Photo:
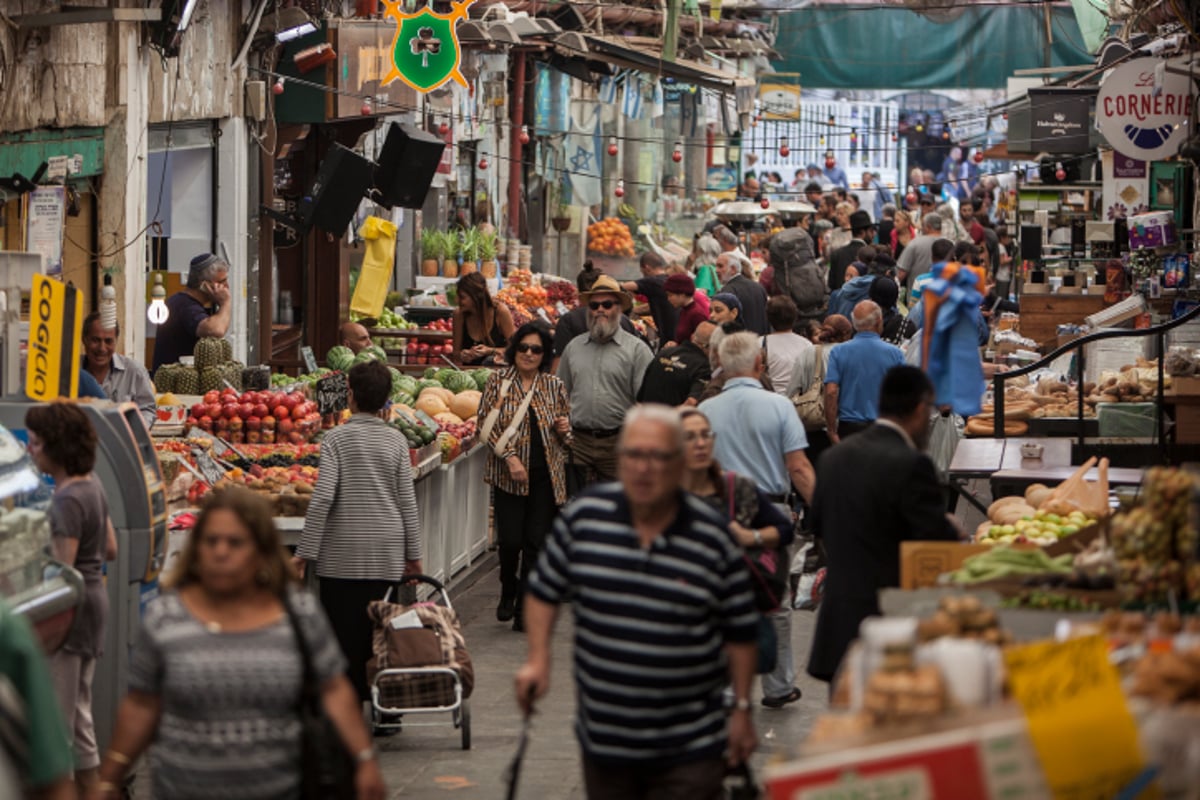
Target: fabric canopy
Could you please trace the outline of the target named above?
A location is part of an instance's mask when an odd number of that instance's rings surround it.
[[[1057,6],[1050,8],[1052,41],[1049,64],[1043,63],[1046,35],[1042,5],[1027,6],[971,6],[951,22],[936,23],[908,9],[884,7],[830,7],[808,8],[780,14],[780,25],[775,47],[781,58],[771,64],[780,73],[799,73],[803,88],[872,89],[1004,89],[1007,79],[1020,69],[1091,64],[1095,59],[1087,50],[1072,8]]]

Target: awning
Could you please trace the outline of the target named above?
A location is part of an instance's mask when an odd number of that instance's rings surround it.
[[[103,174],[104,148],[104,127],[75,127],[61,129],[37,129],[0,135],[0,177],[9,177],[18,172],[28,179],[35,174],[42,163],[56,157],[66,157],[71,161],[70,178],[75,180]]]
[[[664,60],[660,51],[633,47],[622,41],[620,37],[607,37],[576,32],[569,32],[561,35],[555,39],[556,50],[565,56],[602,60],[612,65],[637,70],[648,74],[672,78],[681,82],[726,93],[747,92],[752,95],[755,90],[754,79],[679,57],[674,62]]]

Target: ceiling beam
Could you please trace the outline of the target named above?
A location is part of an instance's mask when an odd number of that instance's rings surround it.
[[[80,9],[65,9],[55,12],[29,14],[13,17],[13,21],[21,28],[27,28],[115,22],[157,22],[162,20],[162,8],[82,8]]]

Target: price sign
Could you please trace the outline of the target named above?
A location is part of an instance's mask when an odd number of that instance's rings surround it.
[[[439,424],[431,417],[423,411],[419,410],[419,409],[415,411],[415,416],[422,425],[435,432],[439,430]]]
[[[211,486],[214,486],[226,476],[225,470],[219,466],[209,454],[209,453],[200,448],[193,448],[192,453],[198,469],[203,476],[205,481]]]
[[[310,373],[315,372],[318,368],[318,363],[312,350],[311,346],[302,346],[300,350],[305,366],[305,372]]]
[[[1041,642],[1005,650],[1004,655],[1011,692],[1025,712],[1030,736],[1053,797],[1061,799],[1116,797],[1143,769],[1136,725],[1126,705],[1115,668],[1109,663],[1107,646],[1101,637],[1089,637],[1061,642]]]
[[[317,381],[314,387],[318,412],[323,416],[330,413],[336,413],[348,408],[348,377],[343,373],[333,373]]]

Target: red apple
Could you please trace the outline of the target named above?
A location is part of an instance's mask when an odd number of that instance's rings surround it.
[[[232,431],[230,435],[230,442],[234,444],[241,444],[245,443],[245,436],[244,432],[240,431]]]
[[[276,427],[276,418],[270,415],[266,415],[261,418],[261,426],[264,431],[274,431]]]
[[[287,393],[282,399],[281,403],[290,411],[303,402],[303,397],[296,393]]]
[[[288,434],[294,431],[295,425],[293,421],[285,416],[280,416],[277,425],[277,430],[279,434]]]
[[[222,416],[214,421],[214,430],[220,433],[229,430],[229,426],[230,422],[229,419]]]
[[[268,416],[270,412],[267,405],[261,399],[254,405],[253,412],[254,416],[262,418]]]
[[[237,401],[238,394],[233,388],[226,387],[220,391],[220,395],[222,402]]]
[[[213,390],[205,393],[203,397],[203,403],[210,405],[220,403],[220,392]]]
[[[218,402],[214,402],[212,403],[207,403],[205,407],[205,414],[213,418],[214,420],[222,416],[222,405]]]
[[[261,435],[261,442],[265,444],[274,444],[276,436],[274,430],[268,431],[262,431],[260,435]]]
[[[253,415],[246,418],[245,423],[246,428],[251,431],[258,431],[261,427],[261,418]]]
[[[244,392],[239,395],[238,400],[239,403],[247,403],[254,404],[254,398],[253,393],[249,392]]]
[[[293,432],[288,435],[288,439],[290,443],[297,444],[301,444],[306,441],[304,435],[297,432]]]

